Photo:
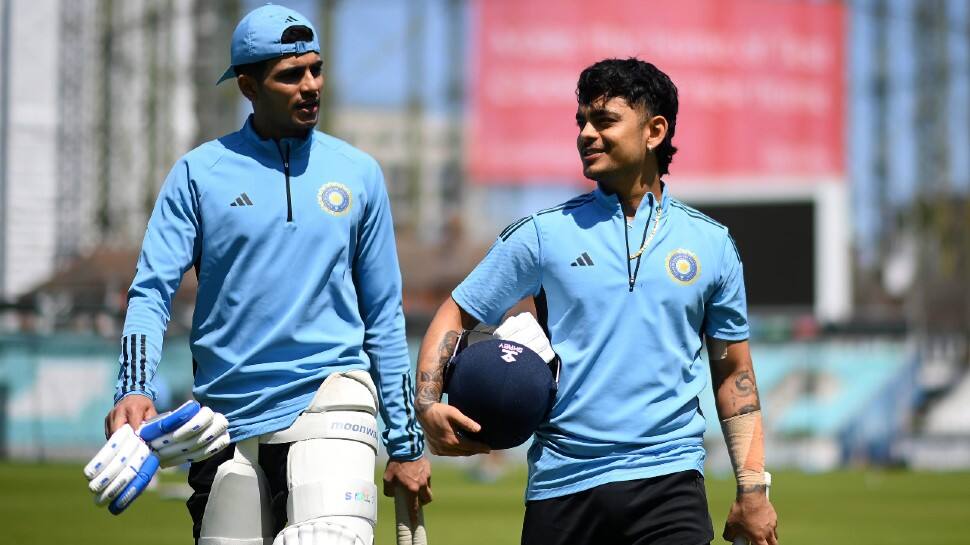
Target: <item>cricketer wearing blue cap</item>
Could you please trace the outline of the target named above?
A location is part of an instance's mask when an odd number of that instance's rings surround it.
[[[460,433],[481,427],[453,407],[440,403],[440,370],[458,332],[480,323],[495,324],[520,298],[534,297],[538,317],[562,362],[557,399],[546,422],[540,425],[528,454],[529,470],[522,544],[646,544],[695,545],[714,539],[702,478],[705,454],[701,437],[706,427],[697,396],[708,383],[701,352],[706,335],[717,406],[738,478],[738,494],[725,527],[724,538],[746,537],[759,544],[776,543],[776,515],[766,496],[760,410],[748,345],[748,330],[742,263],[726,227],[675,199],[662,179],[672,159],[677,109],[677,88],[659,68],[637,59],[609,59],[584,69],[577,84],[577,145],[585,176],[597,182],[594,191],[516,221],[501,232],[486,257],[453,292],[434,317],[421,349],[416,403],[432,453],[463,456],[487,450]]]
[[[219,81],[233,78],[254,109],[241,130],[204,144],[184,155],[167,176],[148,224],[129,299],[124,329],[115,407],[106,419],[110,433],[128,422],[134,428],[155,413],[153,383],[174,295],[185,272],[194,267],[199,283],[191,334],[196,400],[227,416],[233,444],[288,429],[313,401],[321,411],[333,405],[318,389],[332,374],[345,372],[375,392],[386,428],[382,439],[389,455],[384,492],[390,495],[397,485],[406,488],[416,513],[418,502],[430,501],[429,464],[423,456],[424,440],[412,406],[410,366],[405,337],[400,278],[389,201],[380,167],[370,156],[333,137],[315,130],[323,80],[318,35],[312,24],[297,11],[268,4],[246,15],[233,32],[230,67]],[[288,461],[289,443],[259,445],[259,462],[268,477],[276,532],[286,523]],[[234,457],[233,447],[210,459],[193,464],[189,478],[195,492],[189,502],[197,539],[217,467]],[[377,439],[376,430],[356,423],[351,427]],[[371,406],[366,388],[361,410]],[[313,439],[326,439],[319,430],[309,432]],[[373,486],[373,465],[365,479]]]

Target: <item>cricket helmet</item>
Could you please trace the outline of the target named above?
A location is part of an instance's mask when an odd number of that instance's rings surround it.
[[[494,339],[472,343],[456,354],[449,363],[446,372],[444,391],[448,394],[448,403],[482,426],[478,433],[463,432],[465,436],[488,445],[494,449],[508,449],[524,443],[547,417],[555,400],[557,385],[550,366],[534,351],[518,343],[504,340]]]

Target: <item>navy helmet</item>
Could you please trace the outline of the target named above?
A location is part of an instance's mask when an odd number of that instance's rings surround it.
[[[493,339],[470,344],[453,357],[447,368],[444,389],[448,396],[448,403],[481,425],[479,433],[462,432],[465,436],[483,443],[494,449],[505,449],[517,446],[528,440],[548,414],[555,400],[557,385],[549,365],[535,352],[517,342]]]

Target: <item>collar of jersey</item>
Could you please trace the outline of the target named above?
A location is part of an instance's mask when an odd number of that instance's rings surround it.
[[[597,181],[597,186],[593,193],[597,203],[615,214],[622,214],[618,196],[614,193],[607,193]],[[660,206],[665,216],[668,211],[670,196],[666,183],[661,180],[661,197]],[[638,209],[638,213],[654,206],[654,197],[652,193],[648,193],[641,202]]]
[[[289,149],[291,161],[298,156],[309,152],[310,146],[313,139],[313,130],[310,130],[305,138],[297,138],[295,137],[283,138],[279,140],[279,148],[273,139],[264,139],[260,137],[253,127],[253,116],[251,113],[245,123],[241,131],[244,138],[256,148],[271,154],[274,157],[279,157],[279,149]]]

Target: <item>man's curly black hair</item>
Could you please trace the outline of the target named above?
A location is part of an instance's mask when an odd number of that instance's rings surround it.
[[[626,59],[605,59],[588,67],[580,74],[576,90],[577,100],[580,105],[587,106],[600,99],[623,98],[632,108],[643,107],[648,115],[661,115],[668,121],[668,132],[662,143],[655,149],[659,174],[664,175],[669,173],[669,165],[677,149],[671,142],[675,132],[678,103],[678,93],[676,87],[668,76],[652,64],[633,57]]]

